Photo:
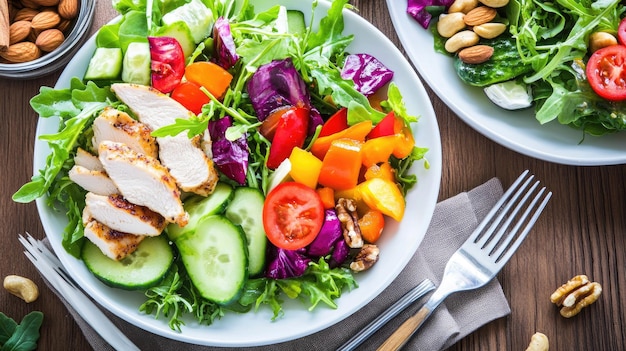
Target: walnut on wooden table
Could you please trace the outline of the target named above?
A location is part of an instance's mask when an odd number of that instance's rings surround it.
[[[600,284],[596,282],[591,282],[586,275],[577,275],[557,289],[550,297],[551,302],[558,306],[562,306],[560,313],[564,318],[571,318],[577,314],[585,307],[595,302],[599,297],[602,291],[602,288]]]

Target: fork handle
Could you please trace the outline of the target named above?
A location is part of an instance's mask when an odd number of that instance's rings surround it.
[[[415,314],[410,317],[392,334],[380,345],[377,351],[385,351],[398,350],[405,345],[405,344],[415,333],[424,322],[431,314],[434,308],[432,308],[427,304],[418,310]]]

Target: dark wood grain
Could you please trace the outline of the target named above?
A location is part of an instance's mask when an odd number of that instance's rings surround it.
[[[626,310],[622,293],[626,291],[626,166],[578,167],[550,163],[530,158],[503,147],[482,136],[464,123],[427,88],[438,118],[443,146],[443,172],[439,198],[444,199],[474,187],[493,177],[499,177],[506,188],[523,169],[530,169],[553,191],[554,197],[525,243],[498,276],[512,311],[509,316],[490,323],[459,342],[450,349],[456,351],[491,350],[524,350],[534,332],[539,331],[549,335],[551,350],[626,350]],[[0,79],[0,117],[2,121],[0,163],[0,216],[2,223],[0,246],[0,276],[18,274],[32,278],[41,287],[41,296],[35,303],[27,304],[0,289],[0,311],[18,320],[30,311],[39,310],[45,314],[40,343],[40,350],[89,350],[89,345],[62,303],[48,290],[33,267],[23,254],[16,234],[27,231],[40,239],[44,235],[34,204],[15,204],[10,197],[32,174],[33,145],[37,118],[27,102],[38,93],[40,85],[53,86],[60,72],[45,77],[28,81]],[[557,308],[550,303],[549,296],[554,289],[576,274],[586,274],[603,285],[604,291],[599,301],[570,320],[560,317]],[[373,23],[401,48],[383,1],[353,0],[361,15]],[[116,15],[110,6],[110,1],[98,1],[93,31]]]

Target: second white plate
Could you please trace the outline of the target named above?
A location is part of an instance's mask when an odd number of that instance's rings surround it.
[[[626,163],[626,133],[624,132],[598,137],[584,136],[581,131],[559,124],[556,120],[543,126],[536,120],[532,109],[511,112],[500,108],[489,101],[481,88],[468,86],[459,79],[454,70],[453,59],[435,51],[431,32],[420,26],[406,11],[407,0],[387,0],[387,5],[396,31],[409,57],[421,76],[438,96],[442,100],[465,122],[479,132],[497,143],[522,154],[546,161],[570,165],[605,165]]]

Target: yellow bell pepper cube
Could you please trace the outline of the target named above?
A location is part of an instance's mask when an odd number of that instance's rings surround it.
[[[295,146],[290,154],[289,159],[291,166],[290,175],[293,180],[297,182],[305,185],[313,189],[317,188],[318,179],[322,165],[322,161],[309,152]]]
[[[358,185],[359,190],[363,197],[364,202],[371,208],[379,210],[384,214],[400,222],[403,217],[405,209],[405,200],[397,184],[394,182],[381,178],[373,178],[363,182]]]

